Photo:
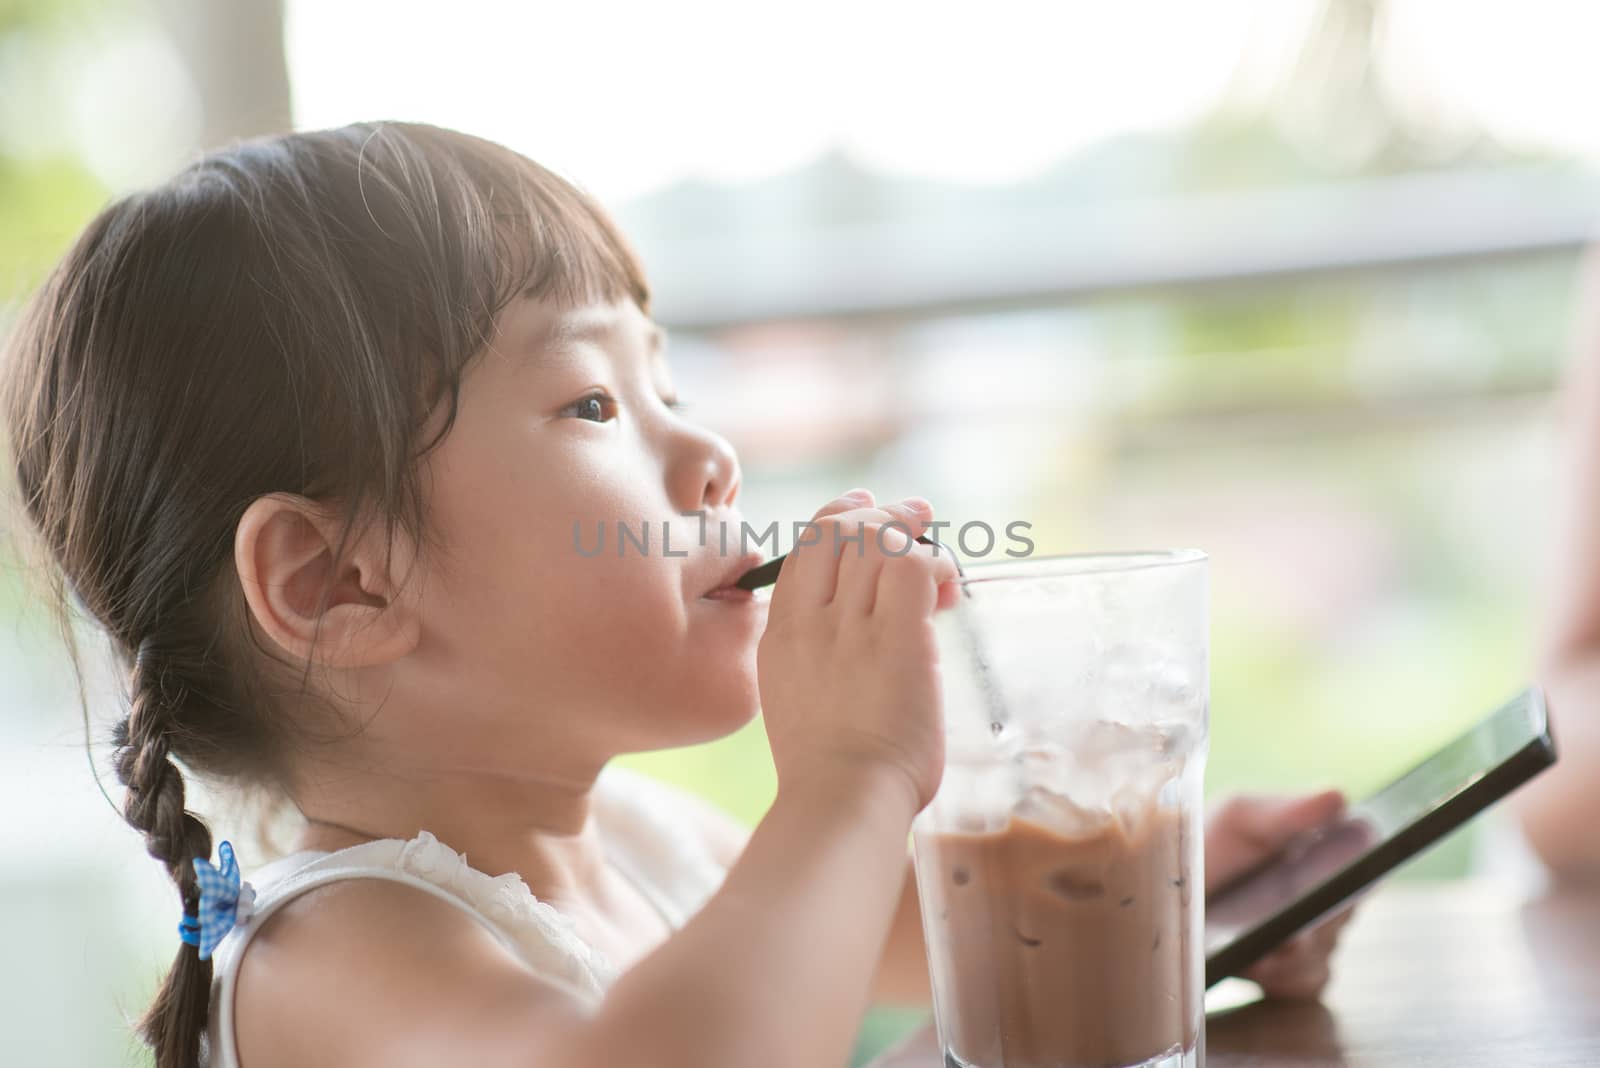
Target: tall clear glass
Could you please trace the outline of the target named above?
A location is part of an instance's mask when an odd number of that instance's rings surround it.
[[[1183,551],[1043,557],[970,566],[958,605],[937,615],[948,757],[939,792],[913,823],[913,850],[928,949],[937,1032],[947,1068],[1196,1068],[1204,1063],[1203,853],[1202,792],[1208,745],[1208,569],[1203,552]]]

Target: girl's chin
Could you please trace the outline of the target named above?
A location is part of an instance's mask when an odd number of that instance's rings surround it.
[[[670,748],[714,742],[737,732],[757,717],[760,708],[756,702],[741,700],[718,700],[709,697],[704,705],[684,709],[671,720],[673,737],[662,744],[660,748]]]
[[[677,702],[683,721],[705,726],[723,734],[741,728],[759,714],[759,688],[756,671],[754,649],[752,645],[742,670],[740,658],[733,658],[715,663],[699,660],[697,671],[686,690],[690,695],[688,702]]]

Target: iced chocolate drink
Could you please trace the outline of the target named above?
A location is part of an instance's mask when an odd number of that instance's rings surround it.
[[[1033,558],[967,567],[956,607],[936,615],[947,760],[939,791],[913,822],[912,835],[938,1034],[946,1068],[1203,1068],[1204,1058],[1203,864],[1200,817],[1208,740],[1207,574],[1204,553],[1177,551]]]
[[[1199,936],[1194,880],[1200,868],[1193,817],[1180,806],[1161,805],[1153,793],[1114,812],[1094,813],[1042,788],[1034,788],[997,829],[918,833],[915,844],[930,960],[947,1057],[957,1065],[1004,1068],[1064,1068],[1142,1065],[1195,1048],[1204,981],[1191,940]]]

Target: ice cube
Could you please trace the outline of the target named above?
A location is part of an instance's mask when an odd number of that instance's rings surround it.
[[[1075,762],[1073,754],[1057,741],[1031,739],[1015,749],[1014,758],[1030,782],[1050,781],[1062,769],[1071,767]]]
[[[1093,868],[1068,866],[1054,870],[1046,877],[1046,884],[1054,893],[1071,902],[1082,902],[1098,900],[1104,896],[1106,888],[1102,873]]]
[[[1166,740],[1161,729],[1148,726],[1134,726],[1127,723],[1108,720],[1099,720],[1083,724],[1074,734],[1070,747],[1077,759],[1082,763],[1109,762],[1125,764],[1140,758],[1159,758],[1165,754]]]
[[[1047,827],[1065,837],[1082,838],[1097,834],[1107,826],[1113,817],[1112,811],[1080,805],[1070,797],[1040,785],[1034,785],[1027,789],[1013,810],[1013,816]]]

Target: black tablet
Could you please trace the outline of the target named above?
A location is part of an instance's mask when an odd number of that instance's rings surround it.
[[[1350,807],[1341,822],[1296,838],[1281,853],[1210,894],[1206,902],[1207,987],[1238,973],[1305,928],[1336,911],[1399,864],[1420,853],[1556,761],[1543,693],[1536,687],[1527,690],[1374,795]]]

